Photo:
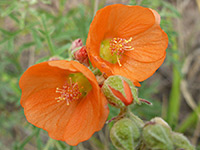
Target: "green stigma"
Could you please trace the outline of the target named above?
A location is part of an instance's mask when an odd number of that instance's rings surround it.
[[[107,39],[103,41],[102,41],[100,49],[100,57],[109,62],[113,64],[114,64],[118,63],[120,67],[121,66],[122,66],[120,62],[120,60],[123,55],[125,51],[131,51],[135,49],[133,48],[131,43],[132,41],[132,37],[128,38],[130,39],[119,38]]]
[[[80,100],[81,98],[85,97],[92,88],[91,84],[90,83],[86,77],[81,73],[74,73],[69,75],[65,84],[61,87],[57,87],[55,92],[61,94],[57,97],[55,97],[55,99],[57,102],[66,101],[66,103],[68,106],[74,101]]]
[[[110,47],[110,40],[112,39],[107,39],[101,42],[100,51],[100,57],[109,62],[113,64],[116,64],[117,62],[117,56],[118,58],[117,54],[112,54],[112,51]]]
[[[78,83],[78,84],[80,88],[80,92],[81,92],[83,97],[87,95],[87,93],[91,91],[92,87],[92,86],[88,79],[81,73],[72,73],[74,74],[70,74],[68,78],[71,78],[72,82],[77,83]]]

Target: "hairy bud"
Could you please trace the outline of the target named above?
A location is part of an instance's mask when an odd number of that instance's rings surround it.
[[[112,105],[118,108],[122,108],[127,106],[133,103],[134,102],[139,102],[137,94],[137,90],[131,81],[131,80],[128,79],[124,77],[117,75],[115,76],[111,76],[109,77],[105,80],[103,85],[102,90],[104,94],[110,103]]]
[[[60,60],[62,59],[58,56],[52,56],[54,57],[50,57],[48,61],[53,61]]]
[[[139,143],[139,139],[141,135],[140,130],[135,123],[131,120],[127,118],[123,118],[123,119],[117,121],[113,126],[110,132],[110,137],[113,144],[118,150],[135,150],[135,149]]]
[[[156,124],[160,124],[161,125],[169,128],[170,130],[171,128],[168,124],[168,123],[163,120],[163,119],[159,117],[156,117],[152,119],[151,118],[150,122],[155,122]]]
[[[80,38],[75,40],[72,42],[72,44],[70,50],[72,51],[76,49],[77,48],[79,48],[83,46],[82,40]]]
[[[164,125],[159,123],[153,122],[149,121],[151,122],[146,123],[143,129],[142,134],[142,140],[146,148],[146,149],[150,149],[155,150],[153,149],[164,150],[174,150],[174,146],[172,140],[172,136],[171,134],[172,132],[170,128]]]
[[[130,112],[129,112],[127,116],[130,120],[131,120],[137,125],[139,129],[142,129],[144,127],[144,123],[143,120],[142,120],[137,116]]]
[[[78,61],[86,66],[89,66],[89,60],[88,55],[86,50],[86,46],[84,46],[78,50],[74,52],[74,56],[75,60],[79,60]]]
[[[183,134],[174,132],[173,131],[172,136],[173,142],[175,146],[175,149],[180,150],[195,150],[195,149],[191,144],[189,141]]]

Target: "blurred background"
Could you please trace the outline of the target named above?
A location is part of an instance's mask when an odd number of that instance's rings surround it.
[[[0,0],[0,150],[38,150],[42,149],[47,150],[115,150],[109,139],[109,129],[113,123],[107,125],[89,140],[80,144],[75,147],[69,146],[62,142],[49,139],[47,132],[33,126],[27,122],[23,112],[23,108],[20,105],[20,97],[21,93],[18,83],[21,75],[31,65],[47,60],[54,55],[67,57],[67,52],[70,47],[73,40],[81,38],[85,44],[90,24],[97,10],[107,5],[119,3],[130,5],[138,5],[155,9],[161,16],[161,28],[168,34],[169,42],[166,59],[164,63],[152,77],[142,83],[139,92],[140,97],[147,99],[154,104],[151,106],[144,105],[131,107],[132,111],[144,120],[149,120],[155,116],[159,116],[166,120],[174,130],[183,133],[187,136],[194,145],[200,150],[200,0],[102,0],[13,0]],[[119,111],[111,107],[109,119],[117,115]]]

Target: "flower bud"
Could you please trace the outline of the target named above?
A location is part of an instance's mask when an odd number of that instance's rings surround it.
[[[128,79],[124,77],[117,75],[115,76],[111,76],[107,78],[104,82],[104,84],[102,88],[102,90],[104,94],[110,103],[112,105],[116,107],[121,108],[125,107],[136,101],[136,102],[140,103],[139,102],[137,94],[137,90],[131,81],[131,80]]]
[[[142,134],[142,139],[144,146],[145,144],[146,149],[152,149],[165,150],[174,150],[174,148],[172,140],[171,129],[167,127],[164,125],[154,122],[153,122],[149,121],[151,122],[146,123],[143,129]]]
[[[86,46],[84,46],[78,50],[74,52],[74,56],[75,60],[79,60],[78,61],[86,66],[89,66],[89,60],[88,55],[86,50]]]
[[[170,130],[171,128],[168,124],[168,123],[163,120],[163,119],[159,117],[156,117],[152,119],[151,118],[150,122],[154,122],[161,125],[169,128]]]
[[[73,41],[70,49],[71,51],[75,50],[75,49],[83,46],[82,40],[80,38],[78,39],[77,39]]]
[[[139,139],[141,134],[139,129],[135,123],[129,119],[128,118],[124,118],[122,119],[117,121],[113,126],[110,132],[110,137],[113,144],[118,150],[135,150],[135,148],[139,143]]]
[[[175,148],[175,149],[180,150],[195,150],[195,149],[191,144],[189,141],[183,134],[174,132],[173,131],[172,136],[173,141]]]
[[[52,56],[54,57],[50,57],[48,61],[51,61],[60,60],[62,59],[58,56]]]
[[[144,125],[143,119],[142,121],[138,116],[137,116],[130,112],[129,112],[127,116],[130,120],[131,120],[137,125],[139,129],[142,129]]]

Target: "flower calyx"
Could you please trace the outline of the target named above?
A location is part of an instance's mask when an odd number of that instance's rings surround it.
[[[110,133],[110,137],[113,144],[117,149],[124,150],[124,149],[131,150],[136,150],[134,149],[138,146],[140,137],[141,136],[141,132],[137,125],[130,119],[128,118],[122,118],[115,123],[111,129]]]
[[[161,149],[174,150],[174,147],[172,139],[172,131],[171,129],[163,119],[157,117],[151,120],[145,124],[142,130],[142,135],[143,147],[145,147],[145,149]]]
[[[102,89],[103,92],[110,104],[114,106],[115,107],[119,108],[123,108],[135,102],[140,104],[140,102],[137,95],[137,89],[130,80],[124,77],[117,75],[115,76],[111,76],[107,78],[104,82]]]

